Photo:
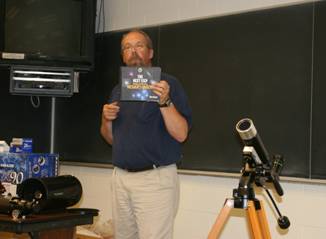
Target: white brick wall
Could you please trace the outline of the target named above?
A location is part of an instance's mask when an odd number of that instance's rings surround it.
[[[291,227],[285,231],[280,231],[277,225],[276,213],[264,192],[256,189],[257,197],[263,201],[270,227],[270,231],[273,239],[306,239],[310,238],[319,239],[324,239],[326,234],[326,222],[325,218],[326,212],[325,202],[326,196],[326,185],[321,184],[282,182],[282,186],[286,194],[281,198],[274,196],[281,211],[284,215],[288,216],[291,222]],[[217,216],[221,209],[226,198],[232,197],[232,190],[238,186],[239,179],[218,177],[180,175],[181,183],[181,193],[179,209],[175,224],[175,239],[205,239],[207,236]],[[83,187],[83,197],[79,207],[85,207],[96,208],[100,209],[100,216],[99,220],[107,220],[111,218],[111,193],[110,184],[112,169],[69,166],[62,165],[60,170],[60,174],[71,174],[80,179]],[[247,227],[245,214],[244,210],[234,209],[221,235],[221,239],[230,239],[235,238],[248,239],[250,238]]]

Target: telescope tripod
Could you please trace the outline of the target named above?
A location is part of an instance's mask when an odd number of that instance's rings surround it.
[[[262,201],[255,199],[248,200],[244,200],[242,208],[246,210],[248,220],[251,231],[251,235],[253,239],[271,239],[270,231]],[[238,202],[234,201],[238,199],[231,198],[226,200],[223,207],[218,216],[208,236],[208,239],[217,239],[220,234],[222,230],[224,225],[228,218],[232,208],[238,208],[237,206]]]
[[[264,188],[268,196],[272,202],[279,216],[278,223],[281,229],[287,229],[290,225],[289,219],[285,216],[282,216],[272,196],[268,190],[265,186],[266,177],[266,173],[265,169],[261,166],[251,167],[250,164],[248,168],[248,158],[246,158],[245,165],[243,169],[238,188],[233,189],[233,198],[226,200],[223,208],[217,218],[215,223],[212,228],[209,234],[208,239],[216,239],[220,234],[226,221],[227,220],[232,208],[246,209],[247,213],[247,218],[250,226],[252,239],[271,239],[269,228],[265,212],[262,201],[256,199],[253,184],[255,184],[259,187]],[[279,183],[277,192],[283,195],[283,191]]]

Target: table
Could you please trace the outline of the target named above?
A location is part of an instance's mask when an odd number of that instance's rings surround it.
[[[28,233],[31,239],[50,239],[54,238],[67,239],[73,239],[75,231],[75,227],[79,225],[92,224],[93,222],[93,218],[98,215],[98,209],[73,208],[75,209],[67,209],[63,211],[59,212],[52,212],[37,214],[28,215],[24,218],[20,218],[15,220],[10,216],[5,214],[0,214],[0,231],[17,233],[15,234]]]

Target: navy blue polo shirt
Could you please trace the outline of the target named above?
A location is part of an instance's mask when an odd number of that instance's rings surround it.
[[[178,162],[181,158],[181,146],[183,145],[170,136],[166,129],[158,104],[155,102],[142,102],[120,101],[120,85],[117,85],[112,91],[109,103],[117,101],[120,108],[117,118],[112,122],[113,143],[112,147],[113,159],[113,165],[123,169],[138,169],[148,167],[152,165],[162,166]],[[186,119],[190,129],[192,122],[191,109],[189,105],[187,97],[183,88],[178,80],[169,74],[161,73],[161,80],[167,81],[170,86],[170,97],[175,107]]]

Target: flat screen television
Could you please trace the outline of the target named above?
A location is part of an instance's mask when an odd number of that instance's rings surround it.
[[[95,17],[96,11],[96,0],[0,0],[0,65],[29,65],[61,67],[67,67],[72,68],[77,71],[87,71],[93,68],[94,60]]]

